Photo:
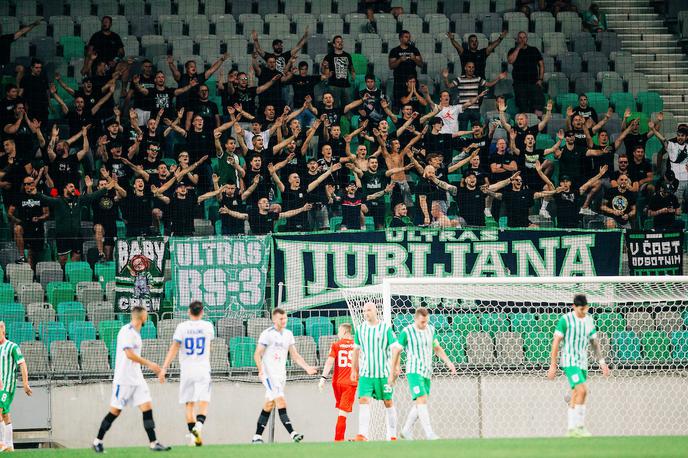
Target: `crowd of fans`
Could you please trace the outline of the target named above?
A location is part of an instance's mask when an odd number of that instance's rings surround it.
[[[485,79],[486,59],[507,34],[481,49],[475,36],[462,43],[451,33],[446,37],[459,54],[462,68],[454,79],[444,70],[442,90],[436,97],[417,78],[424,59],[407,30],[399,32],[399,44],[389,51],[389,67],[393,72],[392,98],[387,97],[374,73],[365,75],[365,86],[354,88],[354,65],[340,35],[332,38],[330,51],[315,69],[299,59],[299,52],[308,40],[308,29],[292,50],[275,38],[269,51],[262,49],[255,35],[251,71],[222,71],[225,54],[204,70],[193,61],[177,62],[173,55],[166,60],[175,81],[171,81],[147,59],[125,56],[121,38],[110,29],[112,20],[104,16],[101,29],[87,43],[80,87],[70,87],[59,74],[47,75],[40,60],[34,59],[26,69],[9,61],[9,44],[40,22],[0,37],[0,63],[4,74],[16,73],[16,84],[6,84],[0,107],[3,140],[0,158],[0,184],[4,204],[19,250],[28,249],[30,263],[43,244],[45,220],[54,219],[57,249],[61,262],[81,257],[80,221],[91,215],[100,259],[111,259],[118,219],[126,222],[126,236],[164,234],[186,236],[194,234],[194,218],[220,219],[221,234],[269,234],[282,219],[284,231],[346,230],[390,226],[481,227],[505,214],[507,227],[530,227],[540,224],[574,229],[593,219],[608,227],[632,228],[650,216],[656,229],[682,228],[679,216],[688,191],[688,127],[680,125],[675,138],[667,139],[660,133],[661,113],[642,135],[629,110],[623,114],[622,134],[612,139],[604,126],[614,112],[596,113],[581,94],[578,106],[566,109],[566,128],[558,132],[553,147],[538,149],[536,138],[551,119],[553,104],[543,93],[544,67],[541,51],[529,44],[527,32],[519,32],[516,45],[506,56],[513,70],[490,82]],[[515,98],[497,97],[498,119],[482,119],[480,105],[493,86],[508,76],[512,79]],[[656,167],[645,158],[645,143],[654,134],[665,146]],[[599,11],[591,9],[585,22],[596,30],[605,27]],[[50,98],[60,106],[62,121],[49,123]],[[221,105],[210,99],[208,81],[214,74]],[[69,107],[59,95],[58,86],[74,97]],[[507,114],[511,105],[518,109],[514,120]],[[566,2],[544,2],[562,8]],[[638,215],[641,200],[647,209]],[[507,133],[495,138],[499,128]]]

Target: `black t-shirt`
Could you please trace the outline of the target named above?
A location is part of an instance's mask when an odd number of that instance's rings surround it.
[[[586,168],[587,176],[591,177],[597,174],[603,165],[607,165],[608,169],[603,178],[609,178],[614,169],[614,165],[615,149],[613,144],[610,144],[604,147],[600,145],[594,145],[594,149],[600,149],[608,151],[600,156],[594,156],[586,158]]]
[[[187,194],[187,195],[184,199],[180,199],[176,195],[172,197],[168,209],[170,214],[171,232],[173,236],[192,236],[194,231],[193,215],[195,215],[198,204],[194,193]]]
[[[348,181],[348,170],[343,168],[333,172],[328,178],[324,180],[324,183],[328,184],[333,184],[337,185],[341,188],[345,187]],[[332,160],[329,161],[324,158],[317,159],[317,162],[320,168],[321,172],[327,172],[334,164],[339,161],[333,157]]]
[[[465,220],[467,225],[472,226],[485,226],[485,216],[484,212],[485,208],[485,200],[486,196],[477,186],[475,189],[471,190],[463,186],[459,186],[456,198],[458,209],[458,214]]]
[[[268,60],[270,57],[274,57],[276,62],[276,70],[281,73],[283,73],[285,68],[288,61],[292,56],[290,49],[279,54],[271,53],[266,52],[264,56],[264,60]]]
[[[374,172],[370,170],[364,172],[361,178],[362,192],[366,196],[382,191],[388,185],[390,181],[389,177],[386,176],[384,171],[378,168],[379,169]],[[383,205],[380,201],[380,198],[366,202],[368,207],[377,207]]]
[[[93,46],[98,55],[98,58],[106,62],[112,61],[118,54],[119,49],[124,47],[123,43],[120,37],[117,33],[110,31],[110,33],[106,34],[102,31],[98,31],[92,35],[88,43],[89,46]]]
[[[451,162],[455,142],[451,134],[446,134],[440,133],[436,134],[428,133],[424,138],[424,146],[426,150],[426,154],[433,153],[441,154],[445,163]]]
[[[337,138],[331,137],[327,142],[323,143],[331,146],[333,153],[333,157],[338,158],[345,157],[347,156],[346,151],[346,143],[341,136]]]
[[[598,123],[598,116],[595,109],[590,106],[583,108],[578,106],[573,109],[573,115],[579,115],[586,119],[592,119],[594,123]]]
[[[3,127],[7,124],[13,122],[14,116],[14,109],[17,103],[25,101],[21,97],[17,97],[11,100],[6,97],[0,102],[0,122]]]
[[[123,163],[122,158],[123,157],[117,158],[110,156],[107,161],[103,161],[103,166],[111,173],[118,177],[118,180],[122,180],[121,182],[128,181],[132,173],[131,169],[127,165]]]
[[[321,80],[319,76],[313,75],[309,75],[303,76],[299,75],[295,75],[289,80],[289,84],[293,86],[293,106],[298,109],[304,104],[306,95],[310,95],[313,100],[314,98],[314,88]]]
[[[414,45],[410,45],[404,50],[400,45],[390,50],[389,54],[389,58],[399,58],[408,57],[408,60],[400,62],[398,66],[393,71],[396,86],[397,85],[405,85],[408,78],[417,76],[416,69],[416,64],[412,57],[421,55],[419,51]]]
[[[212,133],[213,130],[217,127],[216,122],[215,116],[219,114],[218,108],[216,104],[209,100],[203,101],[199,99],[192,108],[194,116],[198,115],[202,117],[204,122],[203,129],[204,131]]]
[[[506,165],[516,160],[511,153],[505,152],[504,154],[500,154],[496,153],[490,158],[490,164]],[[515,171],[504,171],[506,172],[491,173],[491,177],[490,181],[494,183],[505,179],[511,176]]]
[[[10,188],[2,191],[5,196],[5,206],[13,203],[23,188],[22,183],[23,179],[26,175],[26,171],[24,167],[26,161],[21,160],[18,154],[11,162],[10,157],[6,154],[0,156],[0,169],[5,170],[5,175],[2,180],[11,184]]]
[[[152,103],[152,107],[153,111],[159,111],[160,109],[164,109],[167,112],[173,109],[173,104],[175,89],[166,87],[162,89],[155,87],[149,90],[149,94],[151,97]]]
[[[189,154],[189,159],[191,164],[197,161],[205,155],[209,155],[215,152],[214,139],[212,132],[208,132],[204,130],[201,132],[196,132],[193,127],[187,132],[186,141],[186,147]]]
[[[233,94],[229,95],[228,91],[222,91],[223,103],[226,106],[232,106],[235,104],[240,104],[245,112],[250,113],[256,113],[256,105],[255,100],[257,87],[247,87],[243,89],[235,85]]]
[[[139,229],[149,228],[152,224],[152,212],[153,204],[157,199],[147,190],[140,196],[136,195],[133,188],[128,191],[128,195],[122,203],[124,217],[126,218],[126,222],[128,227]]]
[[[381,100],[386,99],[386,96],[379,87],[372,90],[365,88],[359,94],[359,98],[363,99],[363,104],[359,107],[359,111],[363,111],[365,114],[361,117],[364,119],[368,119],[373,125],[373,127],[378,125],[380,121],[386,118],[387,116],[381,106]],[[399,122],[403,119],[400,117]]]
[[[516,145],[519,150],[525,150],[525,137],[529,134],[533,135],[536,139],[539,132],[538,126],[534,125],[522,129],[518,126],[514,126],[513,129],[516,133],[516,137],[515,142]]]
[[[391,221],[389,225],[389,227],[395,228],[400,227],[407,227],[408,225],[405,221],[400,218],[401,217],[394,216]]]
[[[259,171],[254,171],[249,168],[246,172],[244,178],[245,189],[247,189],[251,186],[256,175],[260,175],[262,178],[255,189],[247,198],[247,203],[255,205],[259,199],[265,197],[269,199],[272,187],[272,183],[270,175],[265,166]],[[262,163],[266,163],[264,159]]]
[[[330,73],[329,84],[334,87],[342,87],[346,88],[350,86],[348,78],[349,74],[349,69],[352,68],[352,59],[350,54],[346,52],[342,52],[341,54],[330,53],[326,55],[325,60],[328,65]]]
[[[680,207],[677,197],[673,194],[669,194],[666,196],[662,196],[657,192],[651,199],[648,206],[649,210],[656,211],[665,208],[671,208],[675,209]],[[654,226],[658,229],[671,228],[675,221],[676,217],[675,213],[663,213],[654,216]]]
[[[28,194],[22,191],[17,198],[14,216],[21,220],[22,226],[27,226],[32,227],[43,233],[43,223],[36,223],[31,220],[35,217],[39,217],[43,215],[43,206],[38,198],[38,196],[34,194]]]
[[[283,211],[287,211],[302,208],[307,202],[308,194],[306,190],[302,185],[298,189],[294,190],[289,187],[286,187],[282,194]],[[302,212],[286,220],[286,227],[288,231],[305,231],[308,227],[308,223],[307,212]]]
[[[5,65],[10,63],[11,51],[11,45],[14,40],[14,34],[13,33],[9,34],[4,34],[0,36],[0,65]]]
[[[364,199],[362,193],[357,190],[353,196],[349,196],[345,191],[341,196],[340,205],[341,203],[342,221],[342,225],[348,229],[361,229],[361,207],[364,203]]]
[[[74,183],[77,187],[81,180],[80,169],[80,162],[78,159],[76,154],[72,154],[65,158],[59,155],[49,166],[50,175],[53,180],[55,186],[58,190],[62,190],[67,183]]]
[[[115,226],[118,213],[118,206],[115,197],[116,194],[114,190],[110,190],[96,200],[92,201],[91,206],[93,214],[93,220],[94,224],[100,224],[104,226]]]
[[[150,175],[157,176],[158,172],[157,167],[163,162],[158,158],[156,156],[155,160],[151,161],[148,159],[147,155],[139,155],[134,162],[138,165],[142,167],[144,171]]]
[[[177,96],[177,106],[189,109],[198,101],[200,86],[206,82],[205,73],[197,73],[190,77],[187,73],[183,73],[178,83],[178,88],[183,88],[189,85],[192,80],[196,80],[198,84],[184,93]]]
[[[629,157],[628,171],[631,182],[637,182],[643,179],[647,179],[647,174],[652,172],[652,166],[649,160],[643,158],[640,164],[636,164],[636,163],[633,157]]]
[[[248,212],[248,219],[252,234],[255,235],[261,235],[270,233],[273,231],[275,222],[279,219],[279,213],[275,212],[269,212],[266,214],[261,214],[256,207],[252,207]]]
[[[636,201],[636,195],[634,192],[627,190],[623,193],[617,188],[611,188],[606,191],[604,198],[607,202],[606,206],[612,209],[623,211],[623,214],[629,214]],[[624,225],[630,221],[630,219],[625,221],[621,217],[609,214],[606,215],[617,221],[619,224]]]
[[[20,87],[23,89],[22,95],[28,105],[29,117],[32,113],[43,114],[47,116],[48,110],[49,97],[48,93],[49,87],[49,83],[47,77],[42,73],[37,76],[30,75],[30,73],[23,77],[20,83]]]
[[[512,77],[514,82],[535,83],[539,78],[539,69],[538,62],[543,59],[539,50],[532,46],[528,46],[524,49],[521,49],[513,65]],[[516,48],[512,48],[507,54],[511,54]]]
[[[563,228],[577,228],[580,224],[580,218],[581,198],[580,194],[576,189],[572,188],[569,192],[563,192],[555,194],[554,199],[556,203],[557,211],[557,226]]]
[[[567,175],[571,178],[573,182],[579,185],[583,183],[580,182],[584,176],[584,163],[586,156],[587,148],[574,145],[573,149],[570,151],[566,145],[561,149],[562,153],[559,159],[559,176]]]
[[[326,108],[322,103],[317,105],[318,116],[325,114],[332,125],[339,124],[341,119],[344,115],[343,110],[340,108],[331,107],[333,108]],[[323,124],[320,129],[324,128]]]
[[[28,161],[32,159],[36,148],[35,149],[34,140],[35,136],[31,130],[27,122],[24,119],[15,133],[13,134],[4,133],[3,138],[14,139],[17,153],[18,160],[23,161]],[[11,118],[7,123],[12,125],[16,120]]]
[[[144,111],[152,111],[155,109],[154,94],[153,90],[155,87],[155,74],[147,77],[141,74],[139,84],[142,87],[148,90],[147,96],[135,89],[133,90],[133,103],[134,107]]]
[[[284,104],[281,93],[282,85],[280,80],[275,80],[271,86],[259,95],[259,100],[261,109],[268,105],[274,105],[279,109]],[[258,85],[261,86],[265,84],[276,76],[282,73],[276,70],[271,70],[264,66],[261,68],[261,72],[258,78]]]
[[[464,69],[467,62],[473,62],[475,65],[475,75],[485,79],[485,73],[486,61],[487,57],[486,48],[479,49],[475,51],[468,50],[468,46],[464,46],[464,52],[460,56],[461,63],[461,67]]]
[[[509,189],[503,192],[503,201],[506,207],[507,219],[507,223],[508,227],[528,227],[530,223],[528,217],[530,207],[532,206],[534,201],[533,196],[533,191],[526,188],[522,188],[518,191],[514,191],[513,189]]]
[[[639,134],[628,133],[624,140],[624,144],[627,156],[631,157],[633,152],[637,146],[641,146],[645,149],[648,139],[647,134]]]
[[[220,207],[226,207],[230,210],[241,213],[245,213],[245,205],[243,199],[242,201],[240,192],[237,188],[232,196],[223,192],[220,201]],[[228,215],[220,213],[220,219],[225,230],[230,235],[243,234],[245,231],[244,221],[231,217]]]
[[[331,178],[331,177],[324,180],[307,194],[307,202],[314,203],[323,203],[327,201],[326,190],[325,186]],[[305,173],[302,178],[303,183],[305,188],[309,188],[310,184],[317,180],[321,175],[321,173],[317,173],[313,175],[309,173]],[[331,181],[328,183],[333,184]]]

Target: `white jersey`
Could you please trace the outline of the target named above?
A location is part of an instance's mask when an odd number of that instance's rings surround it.
[[[179,358],[181,373],[182,377],[199,375],[209,373],[211,369],[210,362],[210,345],[215,336],[215,332],[212,323],[204,320],[188,320],[181,323],[177,326],[172,339],[180,344]]]
[[[674,139],[667,141],[667,151],[669,159],[669,164],[671,169],[679,181],[688,181],[688,171],[686,167],[688,164],[688,142],[681,145]]]
[[[282,377],[286,376],[286,365],[289,348],[296,343],[292,332],[285,328],[278,332],[275,327],[270,327],[261,333],[257,343],[265,348],[262,361],[263,365],[263,369],[267,377]]]
[[[452,134],[458,131],[459,126],[458,119],[459,115],[464,111],[462,105],[449,105],[449,106],[441,108],[440,112],[435,116],[441,118],[443,122],[443,126],[439,133],[448,134]]]
[[[127,324],[122,327],[117,335],[115,369],[113,380],[113,384],[120,385],[144,385],[145,383],[140,364],[129,359],[126,355],[125,350],[130,349],[137,355],[141,356],[142,342],[140,332],[136,330],[132,324]]]

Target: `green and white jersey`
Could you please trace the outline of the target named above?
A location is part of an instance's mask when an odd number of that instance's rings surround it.
[[[0,379],[2,382],[2,390],[12,393],[15,392],[17,380],[16,370],[18,364],[24,361],[24,358],[18,344],[7,340],[2,344],[0,346]]]
[[[372,326],[365,322],[357,328],[354,338],[354,342],[355,348],[360,348],[359,367],[359,374],[361,377],[378,378],[386,378],[390,375],[389,364],[389,349],[392,344],[396,342],[396,337],[390,326],[384,322],[380,322],[376,325]]]
[[[583,370],[587,370],[588,366],[588,347],[590,339],[596,337],[596,331],[594,321],[591,315],[587,315],[582,319],[576,317],[572,311],[560,317],[555,329],[555,335],[559,335],[564,337],[560,357],[560,367],[577,367]]]
[[[398,344],[406,350],[407,357],[406,364],[406,374],[413,373],[426,378],[431,378],[432,372],[432,362],[435,346],[440,346],[435,336],[435,328],[428,324],[425,330],[418,330],[413,323],[402,330],[398,338]]]

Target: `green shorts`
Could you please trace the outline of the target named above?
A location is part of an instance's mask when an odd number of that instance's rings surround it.
[[[412,373],[407,374],[407,378],[412,399],[415,400],[420,397],[430,395],[431,380],[418,374]]]
[[[387,378],[377,378],[361,377],[358,384],[358,398],[367,397],[371,397],[376,400],[391,400],[393,395],[393,389],[387,382]]]
[[[13,391],[8,391],[0,390],[0,409],[2,409],[2,414],[6,414],[10,413],[10,408],[13,401],[14,396],[15,392]]]
[[[575,366],[571,366],[562,368],[562,369],[567,378],[572,390],[576,386],[585,383],[587,380],[587,375],[588,371]]]

